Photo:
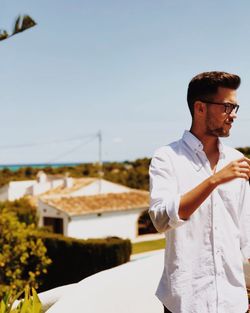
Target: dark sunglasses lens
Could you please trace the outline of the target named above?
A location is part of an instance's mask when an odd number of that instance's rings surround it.
[[[230,105],[225,106],[225,111],[227,114],[231,114],[233,110],[234,111],[235,111],[236,114],[239,108],[239,105],[236,105],[232,104]]]
[[[236,114],[239,108],[239,105],[232,105],[230,108],[230,112],[231,110],[230,114],[233,110],[234,110]]]

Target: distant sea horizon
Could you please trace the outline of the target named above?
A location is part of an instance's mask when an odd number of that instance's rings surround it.
[[[70,163],[42,163],[24,164],[0,164],[0,170],[7,168],[12,171],[16,171],[20,169],[21,168],[29,167],[34,168],[41,168],[41,169],[46,167],[50,167],[55,168],[67,166],[76,166],[82,164],[84,164],[84,162],[74,162]]]
[[[28,163],[8,164],[0,164],[0,170],[6,168],[12,171],[16,171],[20,169],[21,168],[29,167],[34,168],[39,168],[41,169],[46,167],[50,167],[54,168],[70,166],[77,166],[83,164],[89,164],[98,163],[98,161],[94,161],[96,162],[76,162],[48,163]],[[121,163],[132,162],[130,161],[126,159],[127,160],[112,160],[106,161],[108,160],[103,160],[102,163],[105,164],[112,162],[116,162]]]

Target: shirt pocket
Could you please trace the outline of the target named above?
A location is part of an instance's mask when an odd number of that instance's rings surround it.
[[[224,205],[229,205],[234,208],[236,209],[235,205],[236,207],[236,204],[238,209],[238,207],[240,196],[240,185],[238,181],[233,181],[228,183],[220,185],[219,189],[218,187],[218,192],[221,197],[222,201],[226,204]]]

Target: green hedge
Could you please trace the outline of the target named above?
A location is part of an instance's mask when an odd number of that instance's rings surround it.
[[[80,240],[62,236],[56,234],[44,233],[41,235],[47,249],[47,255],[52,260],[52,264],[48,268],[48,273],[43,278],[41,287],[39,288],[39,292],[59,286],[77,282],[93,274],[106,269],[111,268],[129,261],[132,249],[130,240],[125,240],[114,237],[103,239],[96,239]]]

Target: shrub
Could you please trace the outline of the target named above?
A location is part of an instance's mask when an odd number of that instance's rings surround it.
[[[38,221],[37,211],[35,206],[33,206],[27,198],[21,198],[21,199],[13,201],[8,201],[0,202],[0,213],[4,208],[6,209],[10,212],[14,212],[20,222],[23,222],[29,225],[29,224],[33,224],[37,225]]]
[[[47,249],[48,257],[52,260],[52,264],[48,268],[48,274],[43,276],[43,282],[39,290],[42,291],[63,285],[80,281],[82,279],[100,271],[116,266],[129,261],[131,252],[131,244],[130,240],[125,240],[118,238],[96,239],[80,240],[71,238],[56,234],[44,233],[42,238]]]
[[[23,289],[27,283],[34,287],[38,287],[40,275],[46,272],[46,268],[50,264],[50,260],[46,255],[46,248],[43,242],[36,233],[34,224],[28,225],[19,222],[14,212],[10,212],[6,209],[2,209],[0,213],[0,298],[7,292],[11,291],[18,292]]]

